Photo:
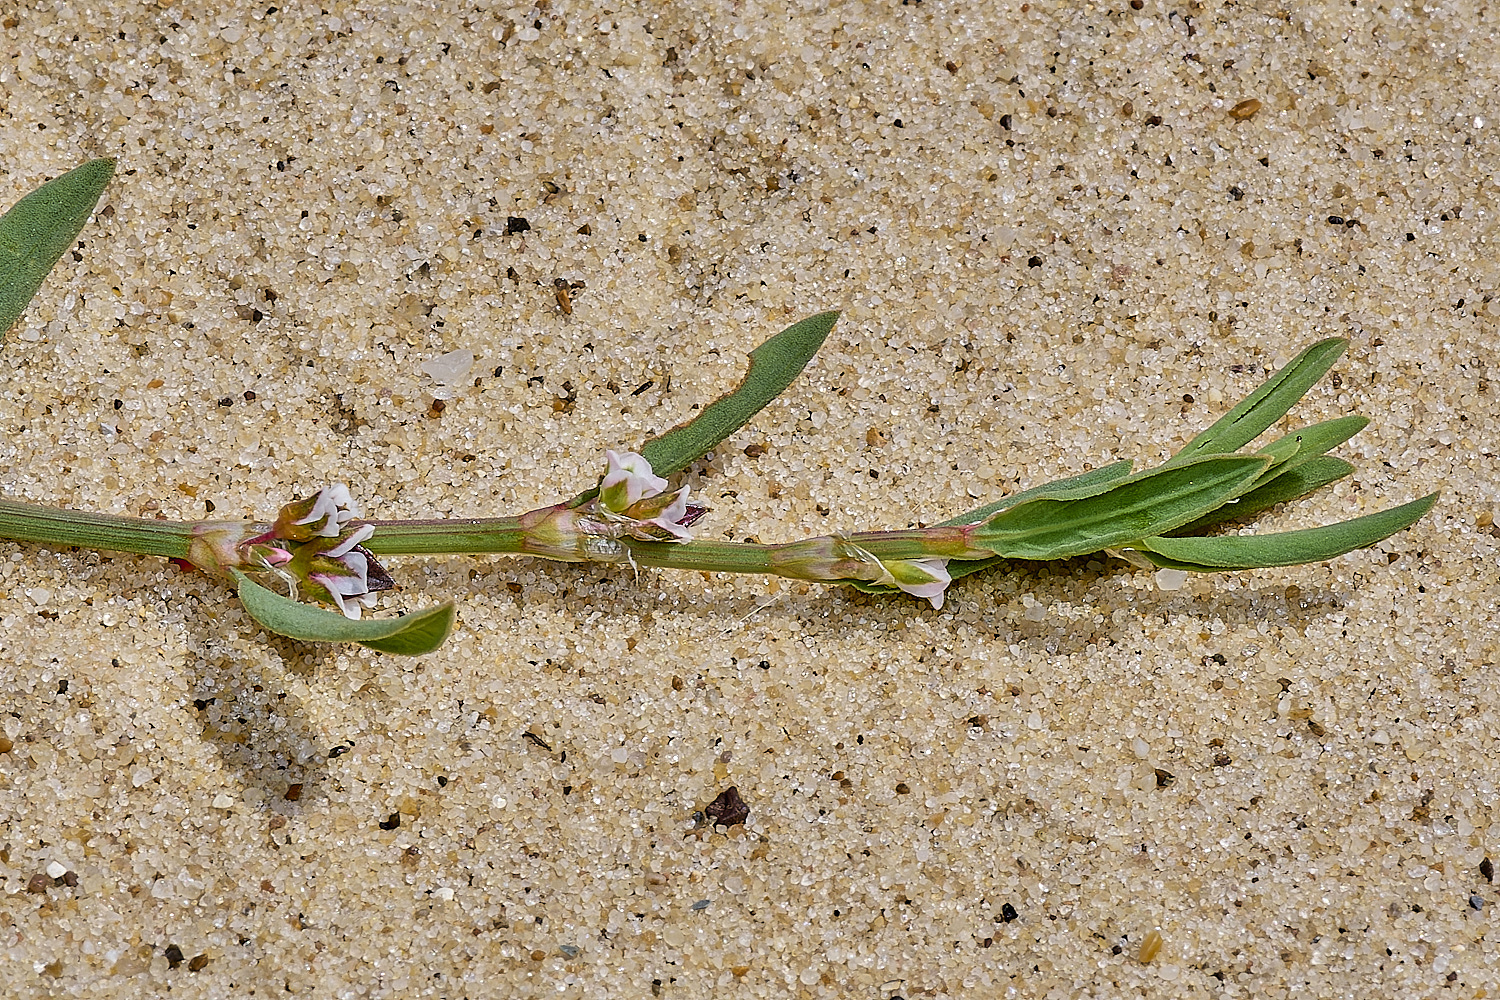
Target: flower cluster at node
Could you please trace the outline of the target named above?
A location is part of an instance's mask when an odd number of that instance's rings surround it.
[[[361,544],[375,532],[374,525],[363,525],[341,538],[321,538],[299,545],[289,561],[280,569],[301,582],[304,592],[314,600],[335,605],[347,618],[359,619],[363,608],[373,608],[376,600],[374,593],[395,585],[385,570]]]
[[[363,544],[375,533],[375,526],[367,524],[352,528],[349,523],[362,515],[345,484],[333,484],[312,497],[285,505],[270,530],[236,542],[232,559],[225,560],[222,544],[213,547],[215,568],[223,572],[232,567],[249,572],[268,571],[285,581],[294,600],[301,594],[317,602],[333,605],[349,619],[359,619],[363,609],[375,607],[375,593],[394,587],[394,581]]]
[[[615,538],[630,538],[642,541],[686,542],[691,539],[691,527],[707,513],[707,507],[689,502],[689,487],[684,486],[673,492],[666,492],[667,480],[655,475],[648,460],[637,453],[606,451],[607,471],[601,482],[593,513],[599,520],[599,529],[595,533]]]

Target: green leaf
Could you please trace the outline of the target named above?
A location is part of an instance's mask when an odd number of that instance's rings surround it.
[[[974,531],[972,545],[989,549],[998,556],[1039,560],[1069,558],[1117,546],[1141,537],[1159,534],[1191,521],[1245,491],[1270,464],[1269,456],[1205,456],[1184,464],[1161,467],[1123,479],[1112,488],[1086,498],[1066,500],[1035,499],[995,514]]]
[[[1318,455],[1305,462],[1298,462],[1295,467],[1283,472],[1232,501],[1177,529],[1164,533],[1176,537],[1200,534],[1207,529],[1226,522],[1245,520],[1277,504],[1303,497],[1352,473],[1355,469],[1351,464],[1335,457]]]
[[[71,247],[94,209],[115,168],[114,159],[102,158],[93,160],[44,184],[21,199],[0,220],[0,340],[24,310],[62,254]]]
[[[1331,338],[1319,342],[1302,351],[1296,358],[1218,421],[1196,437],[1165,464],[1179,465],[1204,455],[1232,453],[1253,440],[1283,416],[1329,369],[1348,346],[1348,340]]]
[[[1257,482],[1266,482],[1296,457],[1301,449],[1301,437],[1294,434],[1285,436],[1256,451],[1255,454],[1267,456],[1271,459],[1271,463]]]
[[[1074,476],[1042,484],[940,523],[935,527],[948,527],[975,524],[998,512],[1028,501],[1038,499],[1068,500],[1085,498],[1110,489],[1112,485],[1130,474],[1133,464],[1127,459]]]
[[[1331,525],[1266,535],[1178,538],[1150,537],[1131,544],[1153,562],[1164,567],[1204,572],[1284,566],[1323,561],[1375,543],[1409,526],[1428,512],[1439,496],[1436,492],[1416,500],[1384,511]]]
[[[437,649],[452,631],[456,611],[452,602],[392,619],[351,620],[341,614],[291,600],[260,585],[238,570],[230,570],[237,584],[240,599],[247,612],[267,630],[294,639],[315,641],[356,642],[381,652],[403,655],[421,655]]]
[[[1321,422],[1290,433],[1263,449],[1263,453],[1289,451],[1290,455],[1285,462],[1272,466],[1257,484],[1256,488],[1315,459],[1348,440],[1368,425],[1368,419],[1361,416],[1354,415]]]
[[[839,312],[829,311],[801,320],[750,351],[750,367],[739,385],[706,407],[694,418],[645,443],[640,452],[650,463],[654,474],[665,477],[681,470],[719,444],[785,390],[803,370],[821,346],[839,317]],[[598,495],[595,487],[570,500],[568,506],[577,507]]]
[[[947,568],[952,580],[956,580],[968,575],[986,570],[1007,561],[1006,557],[996,556],[986,559],[960,562],[956,561],[949,563]]]
[[[1045,499],[1060,500],[1081,499],[1107,491],[1131,473],[1132,463],[1128,460],[1121,461],[1071,477],[1038,485],[940,523],[937,527],[948,527],[975,524],[999,512],[1032,500]],[[954,580],[988,569],[1005,561],[1007,557],[997,556],[986,559],[949,562],[947,569]],[[851,581],[850,586],[869,593],[895,593],[898,588]]]
[[[1169,533],[1175,536],[1198,534],[1210,527],[1228,521],[1245,519],[1276,504],[1306,495],[1351,473],[1354,467],[1339,459],[1326,457],[1324,453],[1346,441],[1368,425],[1368,419],[1356,415],[1324,421],[1288,434],[1267,448],[1266,452],[1285,449],[1289,444],[1295,448],[1295,454],[1287,461],[1268,470],[1254,486],[1237,500]]]
[[[740,385],[709,405],[696,417],[646,443],[641,452],[657,475],[669,476],[710,451],[784,391],[809,363],[839,318],[839,312],[829,311],[801,320],[750,351],[750,366]]]

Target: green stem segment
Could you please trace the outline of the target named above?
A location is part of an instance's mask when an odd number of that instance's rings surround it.
[[[83,547],[181,559],[188,558],[195,531],[193,524],[81,512],[0,499],[0,537],[51,545]]]
[[[525,532],[518,517],[471,519],[387,520],[371,520],[360,522],[375,525],[377,530],[364,544],[365,549],[376,555],[501,554],[522,554],[526,552]]]
[[[575,561],[622,563],[681,570],[766,574],[825,582],[848,578],[853,566],[842,566],[843,548],[851,545],[880,561],[931,558],[981,558],[991,554],[968,545],[969,531],[962,527],[852,533],[846,536],[822,536],[783,544],[701,541],[677,543],[640,541],[633,539],[598,539],[592,545],[561,544],[542,538],[546,515],[566,511],[565,505],[512,518],[399,521],[369,520],[378,530],[364,545],[374,555],[423,554],[514,554]]]

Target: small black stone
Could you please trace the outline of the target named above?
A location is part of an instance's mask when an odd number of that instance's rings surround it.
[[[734,826],[745,822],[749,814],[749,807],[741,798],[736,787],[732,786],[722,792],[703,810],[706,816],[711,819],[714,825]]]
[[[1004,923],[1009,923],[1018,919],[1018,913],[1012,904],[1006,903],[1002,905],[1001,914],[1001,921]]]

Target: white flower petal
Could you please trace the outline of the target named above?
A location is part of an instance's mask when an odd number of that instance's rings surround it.
[[[613,451],[605,451],[608,467],[606,474],[600,485],[601,495],[609,491],[614,502],[608,504],[610,509],[618,511],[625,509],[642,499],[658,495],[664,491],[668,484],[666,479],[654,475],[649,462],[641,455],[631,452],[618,453]],[[620,485],[624,487],[624,498],[618,497]]]
[[[946,568],[949,559],[929,557],[917,559],[894,561],[886,564],[887,570],[892,572],[893,581],[900,590],[917,597],[928,599],[934,608],[939,610],[943,607],[945,591],[952,579]],[[908,582],[903,582],[892,569],[894,563],[894,569],[900,571],[900,576],[908,577]],[[923,580],[923,575],[929,579]]]
[[[361,615],[361,608],[365,606],[374,607],[375,597],[368,593],[366,583],[362,578],[353,576],[336,576],[329,574],[311,574],[310,579],[326,588],[338,609],[348,618],[358,620]]]
[[[333,558],[341,558],[352,549],[370,538],[375,533],[375,526],[366,524],[362,526],[332,549],[328,550],[325,554]]]
[[[337,537],[342,531],[343,526],[347,521],[361,516],[360,508],[353,499],[346,484],[331,484],[319,492],[315,499],[311,512],[305,517],[292,523],[301,524],[311,524],[326,518],[325,524],[316,531],[318,535],[326,537]]]
[[[689,487],[684,486],[677,492],[676,499],[656,517],[643,522],[654,525],[669,532],[679,541],[691,540],[691,530],[679,523],[688,516],[688,501]]]

